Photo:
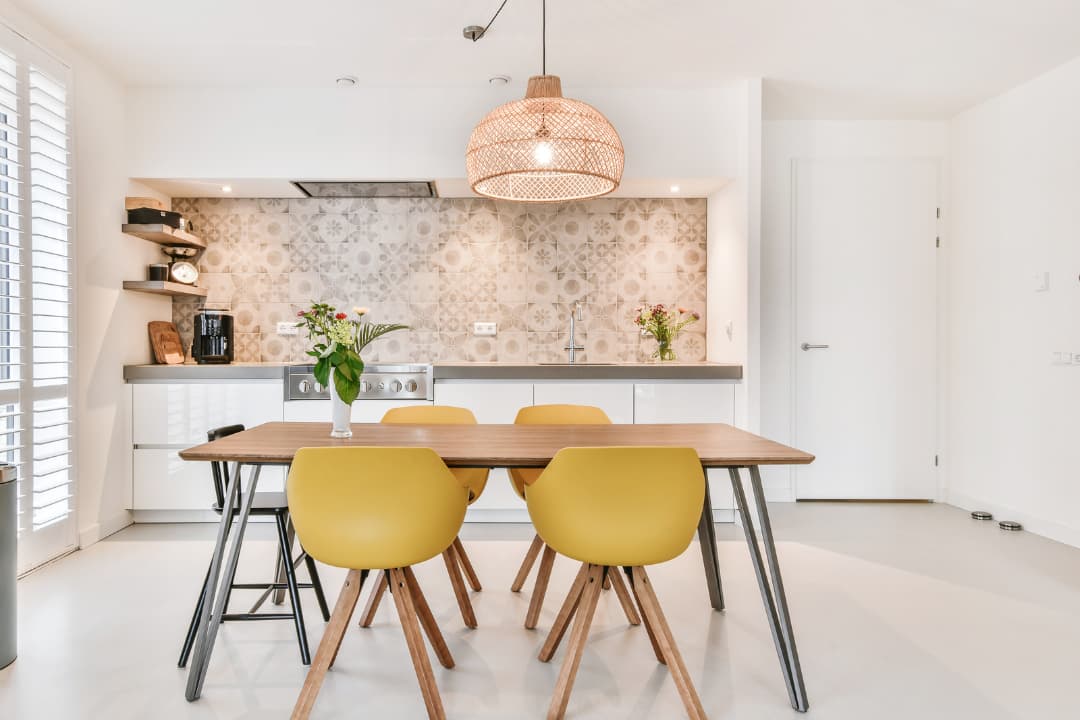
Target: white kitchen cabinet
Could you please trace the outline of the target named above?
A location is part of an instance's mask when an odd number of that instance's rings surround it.
[[[634,386],[630,382],[539,382],[534,385],[534,405],[553,404],[574,404],[595,406],[603,410],[615,424],[634,424]]]
[[[132,509],[138,511],[206,511],[215,502],[209,463],[183,461],[178,455],[179,450],[205,442],[208,429],[239,423],[249,428],[263,423],[283,420],[283,396],[281,380],[248,380],[241,382],[155,383],[137,383],[132,385],[132,464],[133,476]],[[258,489],[262,491],[279,491],[284,489],[284,468],[266,467],[261,471]]]
[[[479,423],[512,423],[519,409],[533,404],[533,383],[479,381],[437,382],[434,387],[435,404],[465,407],[473,411]],[[470,506],[466,520],[479,521],[528,522],[528,515],[524,503],[514,492],[505,469],[498,468],[491,471],[486,488],[480,498]]]
[[[662,423],[734,423],[735,383],[665,382],[661,383],[635,383],[634,388],[634,408],[635,422],[639,424]],[[735,505],[728,472],[723,469],[710,469],[708,473],[712,504],[718,520],[730,520]]]
[[[265,422],[283,420],[283,393],[281,380],[258,381],[251,380],[242,382],[164,383],[139,383],[133,385],[133,443],[137,445],[190,445],[205,441],[208,429],[239,423],[251,428]]]
[[[351,421],[357,423],[378,423],[387,411],[394,408],[422,405],[430,406],[432,401],[424,400],[358,400],[351,407]],[[307,422],[331,422],[331,400],[294,400],[285,402],[284,421]]]

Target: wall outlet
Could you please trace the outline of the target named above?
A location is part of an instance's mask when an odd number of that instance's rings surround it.
[[[293,336],[298,335],[299,329],[293,321],[278,321],[276,328],[276,334],[283,336]]]
[[[1052,353],[1051,365],[1063,365],[1080,364],[1080,357],[1071,352],[1066,352],[1056,351]]]
[[[497,335],[497,324],[494,322],[474,322],[473,329],[473,336],[483,336],[492,337]]]

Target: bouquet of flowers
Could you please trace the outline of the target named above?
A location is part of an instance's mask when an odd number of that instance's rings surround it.
[[[325,387],[331,387],[346,405],[351,405],[359,393],[361,375],[364,369],[364,363],[360,354],[366,346],[379,337],[397,330],[408,329],[407,325],[397,324],[369,323],[362,318],[370,311],[365,307],[354,307],[352,317],[325,303],[313,303],[310,309],[299,311],[297,327],[306,327],[309,339],[315,344],[306,354],[317,359],[313,373],[317,382]]]
[[[673,346],[674,341],[685,327],[701,319],[700,313],[679,306],[676,310],[669,310],[662,304],[640,306],[637,310],[634,321],[641,329],[642,335],[650,335],[657,340],[658,346],[652,357],[664,361],[675,360],[676,356]]]

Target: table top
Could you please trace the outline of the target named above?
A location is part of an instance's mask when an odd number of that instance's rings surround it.
[[[706,467],[744,467],[754,465],[799,465],[812,463],[814,456],[725,424],[520,425],[508,424],[446,425],[421,425],[353,423],[351,439],[329,438],[330,424],[309,422],[270,422],[218,440],[183,450],[179,454],[184,460],[239,462],[247,464],[289,464],[300,447],[396,446],[432,448],[451,467],[545,467],[560,449],[567,447],[628,446],[693,447]]]

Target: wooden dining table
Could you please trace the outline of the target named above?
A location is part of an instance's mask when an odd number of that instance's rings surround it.
[[[725,424],[497,425],[416,425],[352,424],[352,438],[331,439],[329,423],[272,422],[179,452],[184,460],[234,463],[225,497],[225,507],[239,507],[236,518],[230,522],[231,513],[222,513],[202,605],[212,610],[201,614],[185,695],[190,702],[200,697],[216,635],[229,595],[225,578],[233,578],[261,467],[290,465],[299,448],[372,446],[425,447],[435,450],[449,467],[545,467],[559,450],[568,447],[657,446],[694,448],[704,468],[727,468],[770,630],[792,707],[804,713],[809,705],[759,469],[761,465],[798,465],[812,463],[814,456]],[[710,602],[716,611],[725,609],[710,495],[707,483],[698,532]],[[757,530],[742,479],[748,477],[759,526]]]

